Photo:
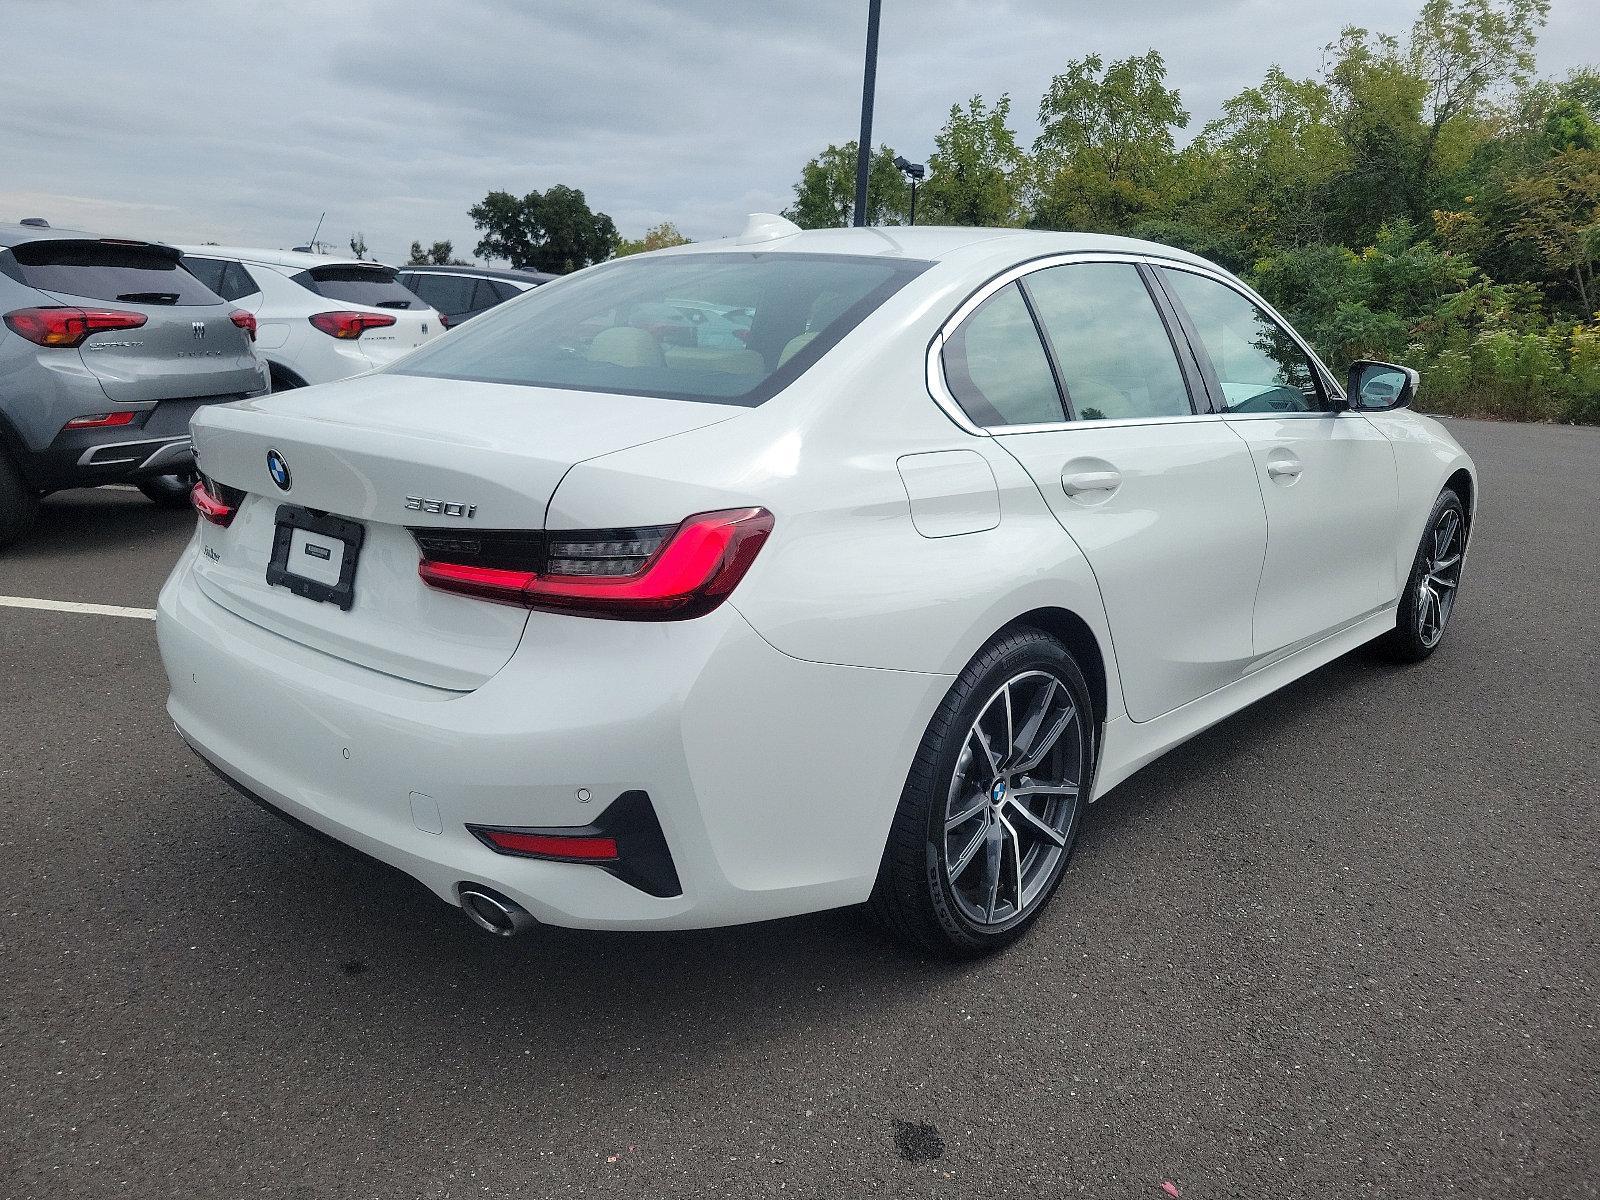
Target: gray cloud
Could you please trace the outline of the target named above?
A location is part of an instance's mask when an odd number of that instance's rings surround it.
[[[734,232],[748,211],[783,207],[802,163],[825,144],[853,138],[858,114],[865,0],[706,6],[660,0],[597,4],[589,0],[459,0],[445,4],[380,0],[277,0],[270,5],[153,1],[93,9],[6,0],[7,67],[0,79],[0,218],[42,214],[56,223],[149,237],[286,246],[305,239],[325,209],[324,239],[340,243],[359,229],[380,258],[402,258],[410,239],[450,238],[466,253],[477,241],[465,210],[493,187],[520,192],[561,182],[578,187],[628,235],[668,218],[694,238]],[[1112,58],[1159,48],[1198,126],[1275,61],[1297,75],[1315,71],[1322,47],[1347,23],[1403,33],[1415,3],[1368,0],[1309,6],[1301,0],[1129,0],[1121,4],[1008,0],[885,0],[875,138],[921,159],[951,104],[973,94],[1012,94],[1018,133],[1032,140],[1037,98],[1066,59],[1096,50]],[[1555,0],[1539,63],[1548,74],[1600,60],[1600,29],[1591,0]]]

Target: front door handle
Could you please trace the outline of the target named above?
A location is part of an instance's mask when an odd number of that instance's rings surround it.
[[[1121,473],[1113,469],[1107,470],[1084,470],[1063,472],[1061,479],[1062,488],[1070,498],[1090,493],[1109,493],[1115,491],[1122,482]]]
[[[1267,472],[1273,480],[1289,482],[1299,477],[1303,469],[1303,462],[1290,454],[1267,462]]]

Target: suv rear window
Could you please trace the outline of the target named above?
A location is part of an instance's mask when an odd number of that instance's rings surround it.
[[[0,255],[0,270],[34,289],[90,300],[153,305],[218,305],[221,299],[181,265],[178,252],[165,247],[142,244],[125,244],[87,239],[43,240],[18,244]]]
[[[408,356],[395,373],[756,406],[789,384],[888,298],[932,264],[922,261],[861,256],[730,252],[631,259],[605,264],[553,285],[543,285],[516,304],[498,308]],[[718,314],[738,312],[737,322]]]
[[[397,280],[397,273],[392,267],[340,265],[314,268],[294,276],[295,281],[325,298],[374,307],[400,309],[422,309],[428,306]]]

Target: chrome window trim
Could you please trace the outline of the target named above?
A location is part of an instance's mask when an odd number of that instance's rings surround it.
[[[941,325],[931,340],[926,355],[926,384],[933,400],[960,429],[976,437],[1122,427],[1269,416],[1276,418],[1337,415],[1338,408],[1310,413],[1239,414],[1193,413],[1185,415],[1093,421],[1080,420],[1044,423],[982,426],[972,421],[947,387],[942,360],[944,346],[957,329],[992,295],[1014,282],[1042,269],[1085,263],[1121,263],[1172,268],[1203,276],[1230,288],[1266,312],[1322,372],[1332,398],[1342,403],[1345,395],[1328,368],[1286,320],[1249,287],[1216,268],[1149,253],[1121,251],[1079,251],[1050,254],[1012,265],[984,282],[965,299]]]

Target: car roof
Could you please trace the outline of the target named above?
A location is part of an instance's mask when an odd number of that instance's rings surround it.
[[[753,218],[751,229],[735,237],[687,244],[651,253],[651,257],[713,252],[781,252],[899,257],[936,262],[957,258],[1012,259],[1016,261],[1053,254],[1105,252],[1138,253],[1215,268],[1215,264],[1183,250],[1152,242],[1109,234],[980,227],[896,226],[798,230],[784,222],[767,225],[762,234],[751,236],[756,224]]]
[[[96,235],[77,230],[25,225],[9,223],[0,223],[0,247],[9,247],[33,241],[48,240],[95,239]]]
[[[185,254],[200,257],[216,257],[289,268],[296,270],[308,270],[316,267],[343,266],[393,267],[388,264],[371,260],[361,260],[346,256],[332,256],[277,249],[210,245],[181,245],[177,247]]]
[[[415,273],[495,278],[519,282],[544,283],[559,277],[549,273],[525,270],[495,268],[456,264],[407,264],[396,268],[403,273]]]

